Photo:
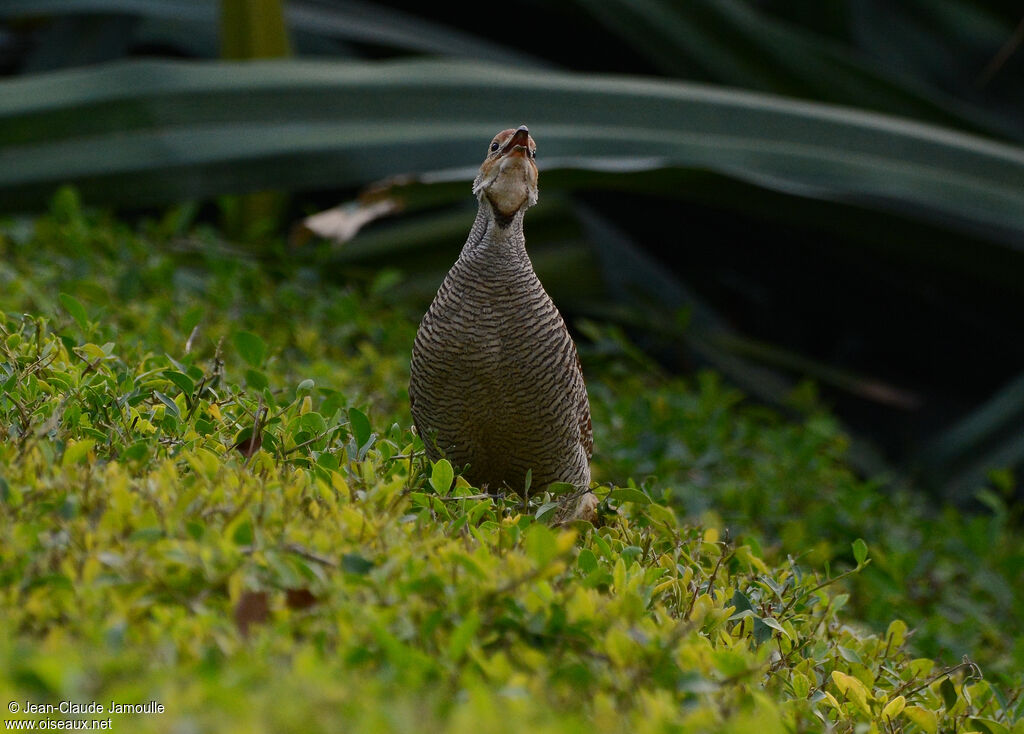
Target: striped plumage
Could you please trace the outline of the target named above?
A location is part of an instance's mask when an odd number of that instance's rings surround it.
[[[523,491],[528,469],[532,474],[531,493],[559,480],[583,489],[589,487],[592,444],[589,404],[576,349],[559,312],[537,278],[525,247],[522,218],[527,207],[536,201],[535,147],[525,127],[498,133],[473,188],[481,203],[467,242],[422,321],[414,342],[409,393],[413,417],[430,459],[448,458],[476,486]]]

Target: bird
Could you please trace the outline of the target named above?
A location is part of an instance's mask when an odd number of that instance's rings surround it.
[[[590,491],[593,436],[589,401],[577,349],[561,314],[539,280],[526,249],[523,214],[538,201],[537,146],[526,125],[500,131],[491,141],[472,188],[479,207],[467,240],[419,325],[412,351],[409,389],[410,407],[416,429],[432,462],[446,457],[474,487],[532,495],[559,481],[575,487],[578,503],[567,515],[584,517],[595,509],[597,501]]]

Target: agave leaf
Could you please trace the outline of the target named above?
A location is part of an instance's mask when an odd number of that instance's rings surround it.
[[[956,502],[965,503],[975,500],[979,489],[990,483],[989,474],[993,469],[1002,469],[1019,466],[1024,459],[1024,423],[1018,423],[1013,429],[993,439],[990,445],[966,455],[966,466],[944,476],[940,484],[948,497]]]
[[[736,0],[693,0],[684,4],[661,0],[574,0],[613,33],[666,74],[692,77],[695,73],[721,83],[873,109],[962,128],[1020,138],[1020,129],[1015,120],[1006,120],[904,74],[892,73],[901,65],[892,60],[887,66],[851,52],[839,43],[780,20],[750,4]],[[885,27],[895,10],[885,4],[882,17],[876,18],[874,28]],[[863,13],[861,6],[871,6],[870,2],[851,2],[851,14]],[[905,36],[898,47],[901,62],[907,53]],[[949,35],[932,34],[937,44],[948,43]]]
[[[1000,434],[1012,436],[991,452],[995,455],[1008,454],[1009,458],[1002,461],[1001,465],[1012,465],[1024,455],[1015,453],[1021,451],[1020,425],[1024,420],[1024,375],[1019,375],[1001,388],[988,400],[975,408],[954,424],[947,427],[926,446],[918,459],[926,468],[935,471],[947,468],[967,456],[975,455],[984,448],[984,444]],[[972,479],[977,479],[982,470],[976,468],[970,474]],[[987,467],[994,464],[983,464]]]
[[[537,134],[546,168],[658,170],[668,167],[708,170],[769,189],[945,222],[1024,249],[1024,149],[942,129],[870,113],[698,85],[431,61],[365,64],[274,60],[246,63],[127,62],[0,82],[0,138],[8,142],[0,153],[0,197],[7,208],[41,206],[57,183],[76,182],[87,199],[118,204],[156,203],[274,187],[292,189],[356,185],[402,171],[415,173],[478,161],[482,144],[500,127],[528,120]]]

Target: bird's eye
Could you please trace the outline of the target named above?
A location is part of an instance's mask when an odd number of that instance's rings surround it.
[[[534,150],[530,150],[530,157],[533,159],[537,158],[536,157],[536,153],[537,153],[536,149],[532,149]]]
[[[492,142],[492,143],[490,147],[490,151],[493,152],[497,151],[499,148],[499,143],[496,141]]]

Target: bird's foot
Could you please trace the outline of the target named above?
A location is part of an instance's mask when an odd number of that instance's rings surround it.
[[[555,524],[560,525],[580,520],[596,524],[598,517],[597,509],[600,501],[592,491],[588,490],[582,493],[574,493],[564,499],[556,517]]]

